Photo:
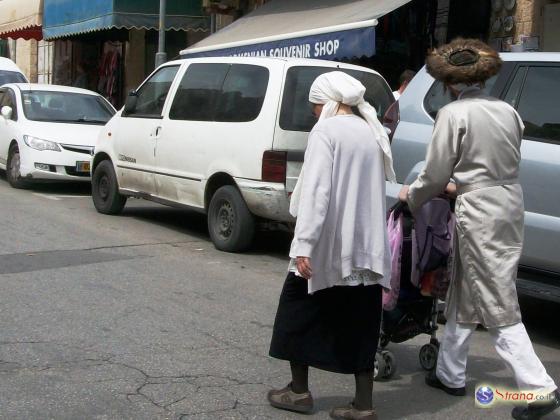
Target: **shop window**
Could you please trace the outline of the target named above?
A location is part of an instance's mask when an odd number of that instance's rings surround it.
[[[53,83],[53,61],[54,43],[52,42],[42,40],[38,42],[38,83],[49,84]]]
[[[251,121],[257,118],[262,108],[267,89],[269,77],[269,73],[268,69],[260,66],[248,65],[239,65],[235,64],[231,66],[224,83],[219,98],[215,120],[223,122],[244,122]]]
[[[218,101],[224,81],[230,67],[230,64],[190,64],[182,79],[176,94],[169,114],[169,118],[175,120],[214,121]]]
[[[424,98],[424,107],[427,113],[434,119],[436,118],[438,111],[446,105],[456,100],[453,96],[449,89],[447,89],[443,83],[439,81],[435,81]],[[483,90],[486,94],[490,94],[498,76],[494,76],[485,82]]]
[[[529,68],[524,86],[518,104],[518,111],[525,125],[525,137],[554,142],[560,142],[560,114],[558,111],[558,99],[560,96],[560,67],[533,67]]]
[[[394,100],[391,92],[382,78],[376,74],[354,70],[340,69],[336,69],[325,67],[297,66],[289,69],[286,78],[280,118],[280,127],[285,130],[309,132],[313,127],[317,121],[312,112],[312,107],[308,100],[310,87],[316,78],[323,73],[337,70],[345,72],[361,81],[366,88],[366,92],[364,96],[365,100],[375,107],[380,119]]]
[[[160,117],[163,109],[164,104],[170,89],[172,83],[180,66],[167,66],[160,69],[143,84],[137,92],[137,99],[135,109],[125,116],[151,117]]]

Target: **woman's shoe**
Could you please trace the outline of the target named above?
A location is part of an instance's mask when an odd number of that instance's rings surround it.
[[[299,394],[292,392],[291,383],[284,388],[277,390],[270,390],[268,393],[267,398],[270,404],[275,408],[307,414],[313,412],[313,399],[311,393],[307,392]]]
[[[560,407],[560,392],[557,390],[550,394],[548,401],[544,402],[529,403],[526,407],[516,407],[513,409],[511,414],[513,419],[520,420],[536,420],[552,412]]]
[[[335,408],[330,411],[330,418],[338,420],[377,420],[377,413],[373,410],[357,410],[352,402],[348,406]]]

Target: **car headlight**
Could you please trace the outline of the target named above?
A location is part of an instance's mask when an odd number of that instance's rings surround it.
[[[59,145],[55,142],[27,135],[24,135],[23,138],[26,145],[34,149],[41,151],[46,151],[44,150],[53,151],[61,151]]]

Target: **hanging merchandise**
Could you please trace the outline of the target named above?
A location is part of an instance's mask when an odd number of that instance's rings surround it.
[[[499,17],[495,19],[492,25],[492,32],[494,33],[498,33],[500,30],[502,26],[502,19]]]
[[[502,0],[492,0],[492,8],[494,12],[497,12],[501,10],[502,8]]]
[[[512,16],[507,16],[503,21],[503,27],[506,32],[510,32],[513,29],[514,25],[514,17]]]
[[[504,6],[507,11],[511,11],[515,7],[516,1],[517,0],[504,0]]]
[[[122,83],[121,68],[122,46],[121,42],[106,42],[103,48],[104,52],[100,62],[99,73],[98,92],[107,98],[113,105],[118,106],[121,98]]]

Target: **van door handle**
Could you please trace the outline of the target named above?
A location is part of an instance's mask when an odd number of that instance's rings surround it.
[[[155,130],[153,135],[154,135],[155,138],[158,139],[161,133],[163,127],[161,126],[157,126]]]

